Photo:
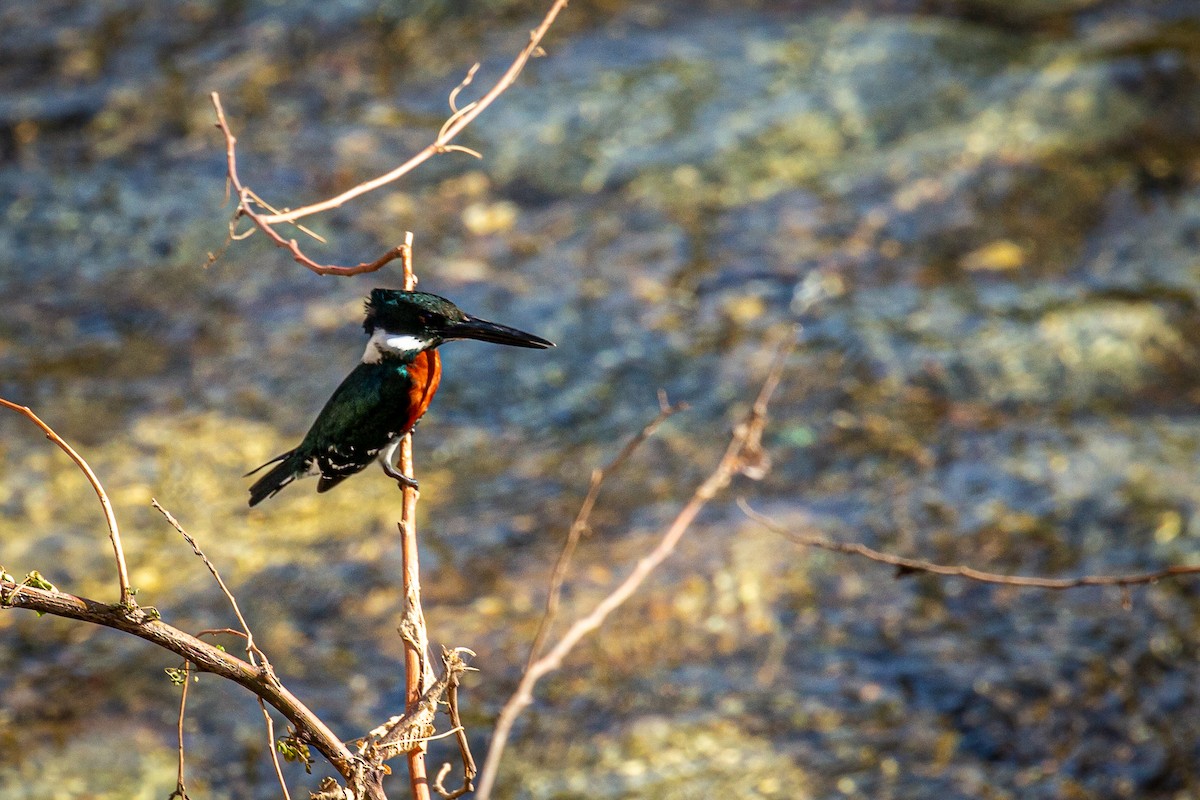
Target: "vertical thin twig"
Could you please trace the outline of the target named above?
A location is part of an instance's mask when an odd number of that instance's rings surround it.
[[[259,696],[258,701],[264,718],[268,737],[268,749],[270,753],[275,773],[283,794],[284,800],[292,800],[281,767],[276,746],[273,722],[264,701]]]
[[[406,713],[413,713],[421,702],[425,682],[427,637],[420,596],[419,564],[416,527],[416,507],[418,492],[409,485],[403,489],[402,517],[399,526],[401,536],[404,601],[405,605],[402,635],[405,643],[405,681]],[[426,747],[423,743],[408,752],[407,757],[412,794],[415,800],[430,800],[429,780],[425,760]],[[404,274],[404,286],[407,291],[414,290],[417,282],[413,270],[412,244],[414,235],[407,231],[401,258]],[[414,472],[412,442],[411,432],[402,440],[398,465],[403,474],[411,478]]]
[[[0,404],[25,416],[41,429],[46,437],[66,453],[84,474],[97,495],[102,506],[114,552],[118,576],[120,599],[120,605],[129,611],[136,608],[131,588],[117,521],[110,501],[103,487],[85,459],[79,454],[29,408],[0,398]]]
[[[177,784],[175,791],[169,796],[167,800],[191,800],[186,792],[185,779],[185,763],[184,724],[189,682],[191,678],[190,663],[186,659],[183,663],[183,680],[177,727],[177,747],[178,751]]]
[[[460,683],[460,676],[456,673],[451,673],[447,693],[447,702],[452,730],[456,732],[456,737],[459,747],[464,771],[462,784],[458,789],[451,791],[445,790],[444,781],[451,768],[449,763],[445,764],[438,774],[435,786],[444,800],[452,800],[474,791],[473,780],[478,770],[470,749],[469,743],[459,710],[458,697],[458,690]]]
[[[250,664],[261,669],[268,679],[277,682],[271,665],[265,654],[255,645],[252,632],[240,609],[238,602],[223,580],[215,566],[201,549],[196,541],[182,526],[173,515],[160,504],[156,499],[152,498],[151,504],[184,539],[206,566],[229,602],[243,630],[248,660]],[[279,761],[276,745],[273,722],[262,698],[257,697],[266,724],[267,740],[267,748],[285,800],[292,800]],[[183,709],[181,704],[180,731],[180,785],[182,788],[182,719]],[[183,696],[186,700],[186,683]]]
[[[375,271],[402,255],[403,246],[395,247],[376,260],[349,266],[320,264],[303,253],[296,239],[287,239],[273,227],[280,224],[295,224],[301,218],[339,207],[350,200],[394,181],[436,155],[457,150],[481,158],[480,153],[450,142],[517,80],[529,59],[543,53],[540,43],[561,11],[567,7],[567,0],[554,0],[539,25],[530,32],[528,41],[496,84],[480,98],[459,109],[457,105],[458,94],[472,80],[479,65],[474,65],[450,97],[451,115],[445,122],[433,142],[390,172],[362,183],[333,198],[297,209],[275,210],[238,178],[236,159],[236,139],[227,120],[218,93],[212,92],[210,97],[216,116],[216,125],[225,136],[228,187],[238,203],[230,223],[230,241],[246,237],[257,227],[276,245],[289,251],[294,260],[317,274],[346,276]],[[240,234],[235,231],[236,221],[244,215],[255,226]],[[297,225],[301,230],[319,239],[313,232]],[[268,213],[260,213],[256,208],[265,209]],[[210,263],[215,257],[210,254]]]

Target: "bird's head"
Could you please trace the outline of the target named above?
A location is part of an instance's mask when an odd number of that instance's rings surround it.
[[[408,357],[451,340],[472,339],[513,346],[541,349],[555,346],[551,341],[516,329],[473,317],[465,313],[450,301],[435,294],[376,288],[372,291],[367,301],[364,328],[371,336],[363,361],[382,359],[386,356]]]

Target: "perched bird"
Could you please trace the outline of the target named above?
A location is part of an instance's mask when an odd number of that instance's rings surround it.
[[[297,478],[318,475],[317,492],[325,492],[364,468],[377,456],[386,474],[404,486],[417,486],[392,463],[402,437],[412,430],[427,409],[439,385],[441,374],[440,360],[435,348],[447,341],[469,339],[537,349],[553,347],[553,342],[519,330],[472,317],[444,298],[430,293],[374,289],[367,300],[364,328],[370,337],[361,361],[334,392],[299,445],[253,470],[249,476],[274,463],[280,462],[250,487],[250,507],[272,496]]]

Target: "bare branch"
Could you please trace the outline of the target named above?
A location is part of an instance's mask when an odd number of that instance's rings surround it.
[[[236,156],[236,139],[228,122],[218,92],[212,92],[210,97],[216,116],[216,126],[225,137],[228,184],[237,203],[230,225],[230,242],[245,238],[256,229],[261,230],[276,246],[288,250],[296,262],[317,274],[347,276],[376,271],[402,255],[403,247],[393,247],[376,260],[348,266],[322,264],[305,255],[296,239],[285,238],[273,226],[281,224],[294,224],[301,218],[339,207],[349,200],[393,182],[437,154],[456,151],[480,158],[481,154],[469,148],[450,142],[517,79],[530,57],[542,54],[540,43],[558,15],[567,6],[567,0],[555,0],[537,28],[531,32],[529,41],[498,81],[483,97],[459,109],[457,105],[458,95],[473,79],[479,65],[474,65],[463,80],[452,92],[449,99],[452,114],[443,125],[433,143],[390,172],[360,184],[331,199],[294,210],[276,211],[249,187],[243,184],[238,174]],[[237,231],[237,220],[242,217],[248,218],[254,227],[241,233]],[[301,230],[319,239],[315,233],[298,225]],[[266,209],[271,213],[259,213],[258,208]],[[210,263],[215,257],[210,254]]]
[[[411,484],[403,487],[401,520],[398,526],[401,536],[402,562],[402,583],[404,595],[404,608],[400,631],[405,644],[404,659],[406,694],[406,714],[415,714],[421,706],[426,684],[427,658],[427,635],[420,594],[419,560],[416,525],[416,506],[419,494]],[[419,742],[406,752],[413,800],[430,800],[430,785],[425,762],[425,742]],[[417,280],[413,271],[412,233],[407,231],[402,253],[404,288],[409,291],[415,289]],[[398,466],[402,473],[412,479],[414,474],[412,435],[411,431],[402,439]],[[433,724],[431,711],[429,722]]]
[[[918,572],[963,578],[984,583],[1018,587],[1054,590],[1064,590],[1088,586],[1116,586],[1124,588],[1135,585],[1148,584],[1167,578],[1200,574],[1200,565],[1170,567],[1150,572],[1122,575],[1089,575],[1073,578],[1058,578],[1006,575],[981,571],[965,565],[943,565],[919,559],[898,556],[876,550],[861,543],[835,541],[817,533],[795,531],[756,511],[743,499],[739,497],[738,504],[747,516],[772,531],[801,546],[817,548],[832,552],[858,556],[897,568],[897,577]]]
[[[431,682],[415,704],[404,715],[391,718],[369,732],[358,748],[359,754],[366,754],[372,762],[388,759],[401,752],[407,753],[421,748],[423,744],[433,738],[433,721],[436,715],[438,702],[453,686],[456,690],[461,674],[471,669],[462,657],[463,653],[474,655],[468,648],[457,648],[453,650],[443,650],[444,673],[441,677]]]
[[[567,0],[555,0],[538,26],[530,34],[529,41],[497,82],[483,97],[455,113],[442,129],[433,143],[393,170],[372,180],[360,184],[333,198],[294,210],[261,217],[262,222],[268,225],[292,222],[301,218],[339,207],[348,201],[395,181],[435,155],[446,151],[451,141],[516,81],[529,59],[540,52],[540,43],[559,14],[567,5]],[[458,94],[474,75],[473,67],[467,78],[452,94],[452,108]]]
[[[526,667],[527,671],[540,655],[545,639],[557,616],[564,581],[579,540],[586,530],[603,481],[627,461],[641,444],[651,437],[664,422],[675,414],[688,408],[688,404],[683,402],[673,405],[668,404],[665,392],[660,392],[660,410],[657,416],[627,442],[613,459],[601,468],[594,469],[591,476],[588,491],[572,524],[552,573],[545,610],[531,646]]]
[[[560,667],[564,659],[582,639],[600,627],[609,615],[629,599],[645,580],[672,552],[702,509],[740,472],[760,469],[762,462],[759,447],[769,401],[779,382],[785,360],[794,345],[790,339],[780,350],[749,413],[735,429],[730,442],[715,469],[700,485],[664,532],[657,545],[638,561],[631,573],[587,614],[574,622],[555,645],[526,669],[515,691],[502,708],[495,725],[491,744],[481,772],[477,792],[478,800],[490,798],[506,743],[517,717],[533,700],[533,689],[541,678]]]
[[[0,404],[25,416],[41,429],[47,438],[53,442],[68,455],[83,473],[95,492],[101,504],[107,525],[116,563],[119,585],[120,607],[132,611],[136,608],[129,582],[129,578],[118,525],[110,500],[102,485],[84,458],[59,436],[29,408],[0,398]]]
[[[452,669],[450,658],[451,652],[456,656],[465,648],[459,648],[455,651],[442,651],[447,673],[449,679],[446,692],[448,709],[452,727],[456,735],[463,767],[463,778],[461,786],[455,790],[446,790],[444,782],[452,768],[448,762],[443,764],[433,784],[434,790],[446,800],[452,800],[475,790],[473,781],[478,771],[470,749],[469,742],[460,716],[458,700],[458,690],[463,670]]]
[[[354,789],[355,795],[381,800],[385,797],[378,782],[365,774],[366,765],[349,751],[327,725],[280,683],[265,676],[259,668],[141,611],[131,613],[125,609],[62,592],[21,585],[9,580],[0,580],[0,606],[17,607],[112,628],[131,634],[176,654],[193,664],[197,670],[214,674],[241,685],[279,711],[295,728],[298,736],[315,747]]]
[[[250,639],[250,634],[226,628],[203,631],[195,637],[169,625],[145,610],[108,605],[59,591],[25,583],[18,584],[6,577],[0,580],[0,608],[22,608],[117,629],[146,640],[183,657],[183,685],[177,729],[179,756],[177,787],[171,797],[185,800],[183,728],[191,666],[238,683],[256,695],[267,719],[270,747],[281,782],[282,778],[274,753],[273,726],[264,704],[268,702],[292,722],[302,740],[313,744],[344,777],[356,796],[384,800],[382,789],[377,780],[367,780],[365,774],[368,765],[353,755],[319,718],[291,694],[276,678],[261,651],[249,644],[252,659],[255,652],[264,660],[262,666],[240,660],[221,649],[202,642],[197,636],[225,633]],[[178,525],[167,512],[155,504],[178,529]],[[221,582],[210,562],[205,562]]]
[[[275,773],[283,794],[284,800],[291,800],[291,796],[282,771],[275,742],[274,725],[263,698],[257,698],[265,722],[268,748]]]
[[[306,256],[295,239],[286,239],[273,228],[267,217],[254,211],[259,202],[253,191],[243,185],[238,175],[236,163],[236,139],[226,119],[218,93],[214,92],[210,95],[217,119],[216,126],[223,132],[226,142],[227,176],[238,204],[230,224],[230,237],[235,240],[246,237],[250,231],[240,234],[235,232],[236,219],[244,215],[279,247],[289,250],[296,261],[317,274],[347,276],[376,271],[402,255],[402,247],[393,248],[374,261],[350,266],[322,265]]]
[[[193,537],[187,533],[173,515],[158,503],[156,499],[152,498],[151,505],[163,515],[166,520],[185,540],[193,550],[195,554],[199,556],[216,581],[219,587],[229,602],[242,628],[246,642],[246,650],[249,662],[253,665],[257,666],[256,656],[262,658],[264,673],[273,675],[270,666],[269,661],[263,652],[255,646],[253,635],[248,624],[241,612],[236,599],[224,582],[215,566],[202,551]]]
[[[189,684],[191,678],[190,663],[184,660],[182,668],[181,695],[177,726],[177,750],[178,754],[177,775],[177,785],[175,790],[169,795],[168,800],[190,800],[186,790],[185,781],[185,757],[184,724]]]

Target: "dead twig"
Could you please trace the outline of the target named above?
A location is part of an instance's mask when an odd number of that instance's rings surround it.
[[[540,655],[546,637],[557,616],[564,581],[579,540],[588,527],[590,518],[604,480],[623,465],[644,442],[652,436],[665,421],[675,414],[688,408],[688,403],[669,404],[665,391],[660,390],[659,397],[660,410],[656,417],[634,436],[630,438],[614,458],[602,467],[594,469],[591,475],[588,490],[577,514],[569,529],[562,549],[553,569],[544,613],[531,646],[526,666],[527,671]]]
[[[1114,586],[1125,588],[1136,585],[1149,584],[1168,578],[1200,574],[1200,565],[1174,566],[1148,572],[1120,575],[1088,575],[1072,578],[1056,578],[997,574],[983,571],[964,565],[947,565],[886,553],[856,542],[838,542],[820,534],[793,530],[754,510],[743,498],[739,498],[738,505],[747,516],[770,530],[801,546],[861,557],[896,568],[897,577],[915,573],[924,573],[963,578],[984,583],[1026,588],[1064,590],[1088,586]]]
[[[444,763],[434,781],[433,789],[446,800],[452,800],[475,790],[473,781],[478,771],[469,744],[459,711],[458,692],[462,673],[469,669],[455,670],[451,669],[448,652],[443,650],[443,658],[446,664],[446,672],[448,679],[446,698],[452,729],[455,734],[460,751],[460,756],[463,767],[463,776],[462,783],[458,789],[451,790],[446,789],[444,782],[452,769],[451,763]],[[454,653],[466,650],[458,648]]]
[[[360,184],[328,200],[281,213],[262,217],[263,222],[269,225],[292,222],[301,218],[339,207],[348,201],[397,180],[433,156],[446,151],[450,142],[516,81],[529,59],[539,52],[541,42],[558,15],[567,5],[567,0],[555,0],[540,23],[530,34],[529,40],[494,86],[479,99],[459,110],[455,110],[453,100],[451,106],[454,113],[448,122],[441,130],[433,143],[393,170],[372,180]],[[474,66],[452,96],[456,102],[459,91],[472,80],[476,68]]]
[[[255,644],[252,632],[242,613],[235,597],[226,585],[215,566],[202,551],[193,537],[187,533],[174,516],[162,506],[152,497],[151,505],[163,515],[166,520],[184,539],[206,566],[229,602],[236,617],[242,627],[248,659],[251,664],[257,666],[257,659],[261,657],[264,673],[273,677],[273,672],[266,656]],[[228,632],[237,634],[234,630],[224,629]]]
[[[759,443],[766,423],[768,404],[780,380],[784,363],[793,346],[790,342],[781,348],[749,413],[735,429],[728,446],[713,472],[702,482],[662,535],[657,545],[637,562],[631,573],[587,614],[574,622],[553,647],[533,662],[525,671],[515,691],[500,711],[493,732],[492,741],[481,771],[477,791],[477,800],[489,800],[502,756],[513,726],[520,713],[533,702],[533,690],[541,678],[560,667],[566,656],[588,635],[600,627],[609,615],[627,601],[656,568],[668,557],[704,507],[740,473],[747,470],[756,475],[760,474],[765,462]]]
[[[385,800],[381,785],[368,774],[364,763],[352,753],[324,722],[279,682],[264,676],[260,668],[149,615],[133,618],[122,608],[59,591],[24,585],[5,579],[0,581],[0,596],[5,606],[25,609],[111,628],[128,633],[176,654],[193,665],[196,670],[213,674],[241,685],[281,713],[296,729],[298,737],[315,747],[346,780],[355,797]]]
[[[444,670],[442,676],[431,682],[413,707],[403,715],[390,718],[369,732],[359,744],[357,751],[372,763],[381,763],[401,753],[408,753],[423,746],[424,742],[440,737],[433,734],[433,721],[437,712],[437,705],[452,686],[456,687],[462,674],[470,670],[462,654],[475,655],[468,648],[457,648],[442,651]]]
[[[99,499],[102,507],[115,557],[119,585],[120,607],[131,613],[137,608],[131,588],[117,520],[108,496],[95,474],[84,458],[80,455],[49,426],[38,417],[31,409],[0,398],[0,405],[22,414],[40,428],[48,439],[66,453],[83,473]]]
[[[233,229],[237,219],[243,216],[250,220],[255,227],[269,237],[276,246],[289,250],[294,260],[317,274],[347,276],[376,271],[401,256],[401,247],[392,248],[377,260],[349,266],[323,265],[304,255],[296,239],[286,239],[273,228],[267,217],[258,213],[254,208],[261,203],[253,191],[243,185],[238,174],[236,160],[236,139],[227,121],[218,93],[213,92],[210,96],[217,118],[216,125],[224,135],[226,143],[227,177],[238,203],[231,224],[230,237],[235,240],[245,237],[250,231],[239,234]]]
[[[431,144],[388,173],[359,184],[337,196],[324,201],[292,210],[276,211],[240,180],[237,167],[236,139],[228,122],[218,92],[212,92],[210,96],[216,117],[216,126],[223,134],[226,145],[227,179],[237,204],[230,226],[230,241],[246,238],[255,229],[262,231],[276,246],[288,250],[295,261],[317,274],[347,276],[376,271],[403,255],[403,246],[392,248],[376,260],[347,266],[321,264],[304,254],[297,240],[284,237],[273,226],[281,224],[294,224],[301,218],[337,208],[350,200],[395,181],[437,154],[456,151],[482,158],[478,152],[450,142],[516,81],[530,58],[541,53],[540,43],[559,14],[567,6],[567,0],[555,0],[514,61],[493,87],[480,98],[459,109],[457,105],[458,95],[473,79],[479,65],[474,65],[450,96],[451,114]],[[235,228],[240,217],[246,217],[255,227],[240,233]],[[319,239],[313,232],[299,226],[307,233]],[[269,213],[259,213],[258,208],[266,209]]]
[[[181,695],[177,726],[177,750],[178,754],[177,775],[177,785],[175,790],[168,796],[168,800],[190,800],[186,790],[185,781],[185,757],[184,724],[189,682],[191,678],[190,665],[185,659],[181,669]]]
[[[421,706],[427,682],[427,634],[420,596],[419,555],[416,526],[416,506],[419,494],[411,485],[403,488],[402,513],[398,527],[401,535],[402,563],[402,584],[404,596],[404,608],[401,625],[401,634],[405,644],[404,650],[406,714],[415,714]],[[423,740],[407,751],[407,758],[413,800],[430,800],[430,787],[425,760],[425,746]],[[412,233],[408,231],[402,251],[402,262],[405,290],[412,291],[416,286],[417,280],[413,270]],[[411,431],[401,441],[398,468],[411,479],[414,474],[412,436]],[[428,723],[432,729],[432,712]]]

